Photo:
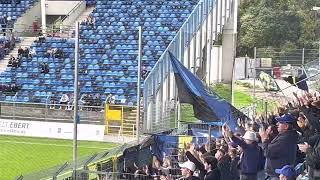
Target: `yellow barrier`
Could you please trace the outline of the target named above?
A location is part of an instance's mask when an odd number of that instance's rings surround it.
[[[120,135],[125,134],[129,134],[134,135],[135,125],[135,120],[134,121],[131,119],[135,119],[136,113],[136,111],[135,113],[136,107],[132,106],[114,105],[106,104],[105,107],[105,119],[106,129],[105,133],[107,134],[116,133]]]

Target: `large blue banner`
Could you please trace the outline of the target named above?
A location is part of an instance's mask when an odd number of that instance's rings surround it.
[[[237,119],[245,115],[238,110],[229,103],[215,93],[213,92],[208,92],[200,79],[199,79],[185,67],[181,64],[177,58],[172,55],[173,54],[169,52],[175,76],[177,87],[178,85],[178,96],[181,103],[188,103],[193,105],[194,114],[196,118],[205,122],[227,122],[233,130],[236,126]]]

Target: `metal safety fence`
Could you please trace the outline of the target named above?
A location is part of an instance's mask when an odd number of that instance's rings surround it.
[[[256,48],[255,55],[256,53],[254,67],[257,79],[259,76],[260,72],[264,72],[270,75],[275,78],[280,79],[285,78],[290,76],[299,78],[305,72],[309,88],[315,90],[319,90],[320,68],[320,49],[289,49],[287,50],[275,48]]]
[[[131,142],[133,143],[124,144],[115,148],[111,150],[102,151],[79,159],[77,165],[77,179],[83,180],[85,179],[89,180],[94,180],[97,175],[102,174],[106,175],[111,172],[115,172],[122,171],[124,167],[122,156],[124,151],[129,148],[137,145],[136,142]],[[71,180],[73,176],[73,172],[74,163],[68,161],[60,164],[60,165],[33,173],[19,176],[14,179],[27,180],[33,180],[37,179],[48,180]],[[91,171],[93,173],[87,173]]]
[[[234,11],[234,0],[201,0],[197,5],[193,11],[157,62],[152,70],[144,82],[143,96],[144,98],[144,117],[142,130],[145,132],[154,133],[164,131],[170,129],[172,122],[178,122],[180,111],[177,95],[176,83],[174,77],[169,55],[169,51],[175,56],[188,68],[195,74],[199,75],[198,71],[207,69],[201,65],[205,64],[202,57],[207,55],[203,52],[211,51],[213,41],[217,39],[218,35],[222,32],[223,27],[230,18]],[[210,28],[207,24],[211,24]],[[179,123],[173,123],[176,125]]]
[[[261,58],[263,58],[262,60],[265,60],[270,59],[269,63],[272,67],[275,66],[286,66],[289,64],[292,66],[300,66],[307,63],[316,60],[314,59],[319,59],[319,49],[304,49],[306,48],[300,49],[287,49],[287,50],[276,48],[257,48],[256,53],[257,58],[261,60],[259,61],[262,63]]]
[[[303,65],[304,69],[306,73],[307,79],[308,77],[308,82],[309,88],[313,90],[320,91],[320,62],[319,60],[315,60],[313,61],[312,61]]]
[[[31,103],[13,102],[2,101],[0,104],[0,118],[4,119],[23,120],[41,121],[50,122],[73,122],[73,111],[74,105],[62,104]],[[102,106],[80,106],[79,117],[79,122],[87,124],[104,124],[105,118],[104,112],[105,108]]]
[[[156,179],[160,179],[161,176],[159,175],[145,175],[144,172],[138,171],[136,173],[132,173],[114,172],[109,172],[89,171],[80,171],[81,175],[78,179],[81,180],[125,180],[145,180]],[[170,173],[169,177],[174,179],[178,179],[182,176],[180,175],[171,175]],[[170,172],[177,171],[181,172],[180,171],[180,169],[170,169]]]

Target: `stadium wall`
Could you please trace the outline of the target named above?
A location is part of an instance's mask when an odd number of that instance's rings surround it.
[[[236,33],[233,32],[237,30],[235,29],[234,28],[234,19],[232,15],[231,18],[226,23],[223,29],[222,48],[222,67],[221,71],[222,75],[222,81],[226,83],[230,83],[232,81],[233,75],[234,64],[236,45]]]
[[[34,31],[33,30],[33,23],[37,22],[41,22],[41,8],[40,1],[39,1],[35,3],[35,5],[28,10],[20,17],[19,17],[15,23],[13,32],[14,31],[15,32],[20,36],[24,35],[29,36],[30,32]]]
[[[46,1],[46,15],[66,15],[73,9],[77,6],[77,4],[81,2],[82,1]]]
[[[28,121],[12,120],[0,119],[0,134],[3,135],[25,136],[34,137],[56,138],[61,139],[73,139],[73,123],[62,123],[50,122]],[[104,135],[104,130],[106,126],[102,125],[78,124],[78,140],[101,141],[103,141]]]
[[[207,77],[207,82],[212,83],[217,83],[221,82],[222,76],[221,77],[222,65],[222,47],[219,45],[215,46],[214,46],[211,52],[212,56],[212,61],[208,66],[208,70],[209,74]]]

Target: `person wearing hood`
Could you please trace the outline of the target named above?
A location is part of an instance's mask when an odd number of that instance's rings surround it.
[[[279,122],[277,122],[277,127],[279,134],[272,140],[268,139],[268,134],[264,131],[260,131],[260,135],[262,140],[262,144],[265,156],[266,156],[266,169],[267,179],[272,180],[279,180],[279,175],[275,173],[275,169],[281,168],[285,165],[294,165],[296,158],[297,150],[298,134],[293,127],[294,123],[296,123],[296,117],[290,114],[286,114],[282,116],[275,119]]]

